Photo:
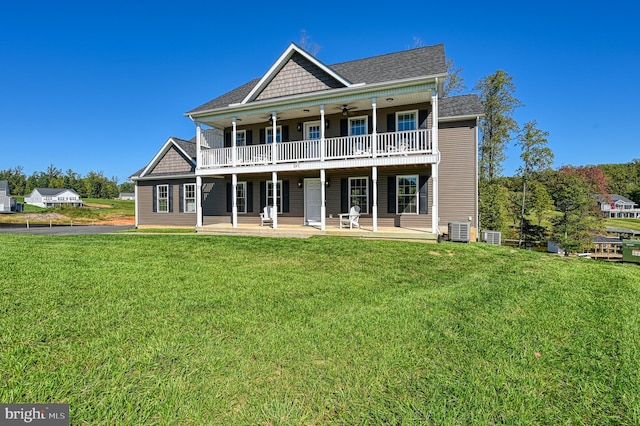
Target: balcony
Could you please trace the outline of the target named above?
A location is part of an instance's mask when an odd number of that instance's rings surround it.
[[[270,144],[239,146],[234,149],[229,147],[223,148],[202,148],[200,169],[219,169],[252,166],[258,166],[279,165],[335,161],[342,161],[385,158],[389,159],[416,156],[433,155],[431,130],[427,129],[410,131],[383,133],[375,135],[363,135],[329,138],[325,139],[324,150],[321,150],[321,140],[306,140],[276,143],[275,148]]]

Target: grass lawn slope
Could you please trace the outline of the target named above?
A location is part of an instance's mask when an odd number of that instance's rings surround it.
[[[233,424],[261,425],[398,424],[513,424],[640,424],[640,267],[561,257],[480,244],[429,244],[332,238],[286,239],[176,235],[114,235],[61,237],[2,235],[0,239],[0,401],[7,403],[70,403],[71,424],[174,425]]]

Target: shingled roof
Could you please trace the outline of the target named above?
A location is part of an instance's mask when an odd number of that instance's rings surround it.
[[[447,68],[443,44],[435,45],[350,61],[326,66],[353,84],[365,83],[370,84],[429,76],[446,74]],[[208,110],[227,107],[231,104],[242,102],[261,79],[257,78],[188,112],[190,114]]]
[[[484,109],[482,103],[476,94],[472,94],[442,98],[439,102],[439,117],[442,118],[462,117],[473,116],[479,116],[484,115]]]

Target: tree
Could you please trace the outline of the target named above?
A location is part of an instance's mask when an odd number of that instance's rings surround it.
[[[598,193],[597,188],[603,186],[597,174],[588,168],[567,167],[560,168],[552,185],[552,194],[557,210],[562,214],[553,219],[553,240],[558,243],[566,252],[576,252],[587,251],[591,246],[594,234],[603,230],[603,220],[594,195]]]
[[[540,226],[544,217],[546,212],[555,210],[555,207],[547,189],[541,182],[536,180],[529,182],[529,192],[528,190],[529,197],[528,201],[531,211],[535,216],[537,220],[537,225]]]
[[[466,89],[466,86],[463,79],[461,75],[463,68],[457,68],[454,63],[453,59],[448,58],[446,64],[447,62],[447,76],[444,83],[442,96],[446,97],[458,94],[462,92]]]
[[[480,91],[480,98],[484,107],[484,116],[480,124],[482,136],[479,146],[479,199],[480,221],[485,229],[499,230],[506,228],[506,221],[509,214],[502,211],[508,207],[509,198],[507,193],[505,202],[501,205],[495,202],[504,195],[505,188],[501,185],[496,185],[495,180],[502,174],[502,162],[506,159],[505,150],[518,126],[516,122],[512,117],[514,110],[522,104],[513,95],[515,88],[511,76],[499,69],[493,74],[479,81],[475,88]]]
[[[318,54],[322,47],[314,42],[310,42],[311,37],[307,33],[305,29],[301,29],[300,46],[314,57]]]
[[[520,221],[519,240],[518,247],[522,247],[526,206],[527,186],[528,180],[532,178],[535,173],[548,170],[553,162],[554,155],[550,148],[546,146],[548,142],[547,137],[550,133],[536,129],[537,121],[530,121],[525,124],[520,134],[519,139],[516,145],[522,148],[521,158],[524,164],[518,169],[518,173],[522,178],[522,199],[520,213]]]

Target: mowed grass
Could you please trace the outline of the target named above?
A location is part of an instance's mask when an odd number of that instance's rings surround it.
[[[640,267],[561,257],[480,244],[433,244],[332,238],[286,239],[184,235],[126,235],[60,237],[0,235],[0,401],[7,403],[70,403],[71,424],[173,425],[486,424],[530,425],[535,424],[640,424]]]

